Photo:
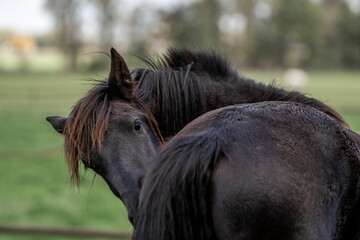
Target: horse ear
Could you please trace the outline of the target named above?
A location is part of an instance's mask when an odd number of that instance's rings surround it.
[[[47,117],[46,119],[58,133],[63,134],[67,118],[55,116],[49,116],[51,117]]]
[[[120,54],[113,48],[112,47],[110,51],[111,53],[111,68],[109,76],[109,87],[110,95],[113,97],[120,97],[126,99],[131,99],[132,91],[133,93],[133,86],[131,76],[131,74],[124,60]]]

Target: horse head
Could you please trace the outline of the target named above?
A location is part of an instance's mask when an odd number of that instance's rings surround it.
[[[155,119],[147,107],[134,93],[134,84],[129,70],[124,60],[116,50],[111,48],[111,67],[108,82],[101,82],[89,91],[86,96],[77,102],[68,118],[54,116],[47,119],[56,131],[64,135],[65,139],[65,152],[72,181],[79,183],[79,162],[81,161],[86,168],[90,168],[103,177],[114,194],[121,199],[127,208],[129,221],[132,223],[137,210],[138,198],[143,178],[162,138]]]

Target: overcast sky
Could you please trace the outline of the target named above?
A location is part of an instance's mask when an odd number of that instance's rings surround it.
[[[44,0],[2,0],[0,10],[0,29],[4,30],[5,29],[13,31],[20,34],[37,34],[44,33],[50,30],[52,26],[52,21],[50,16],[46,12],[43,7],[44,3]]]
[[[53,26],[53,21],[51,17],[44,8],[44,4],[46,0],[1,0],[0,15],[0,30],[9,30],[18,34],[27,34],[29,35],[47,33]],[[171,8],[174,4],[178,4],[180,2],[176,0],[150,0],[153,6],[160,6],[163,8]],[[126,2],[126,7],[133,7],[144,2],[150,3],[149,0],[131,0]],[[85,8],[82,15],[93,16],[92,8]],[[182,3],[186,3],[194,0],[183,0]],[[119,3],[124,3],[124,1],[119,1]],[[90,19],[86,17],[82,19]],[[92,25],[91,20],[89,25]]]

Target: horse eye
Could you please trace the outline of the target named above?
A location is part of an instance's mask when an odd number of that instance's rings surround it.
[[[135,122],[134,125],[134,131],[137,132],[141,131],[142,127],[141,122]]]

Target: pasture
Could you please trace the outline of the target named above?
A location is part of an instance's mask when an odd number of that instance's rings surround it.
[[[25,73],[0,73],[0,204],[0,224],[9,224],[25,226],[73,227],[131,231],[131,225],[127,222],[126,212],[120,201],[115,198],[101,178],[97,177],[90,171],[81,173],[84,179],[78,192],[77,187],[72,188],[69,182],[66,165],[62,151],[62,137],[54,131],[50,125],[45,121],[45,117],[51,115],[68,115],[72,105],[82,96],[91,85],[90,79],[103,79],[108,73],[94,74],[69,74],[38,72]],[[360,72],[323,71],[309,72],[310,82],[305,91],[339,111],[349,123],[353,130],[360,132]],[[243,75],[269,83],[274,77],[280,86],[284,86],[282,82],[282,72],[241,71]],[[24,239],[24,236],[0,235],[0,239]],[[42,239],[39,237],[26,237],[26,239]]]

